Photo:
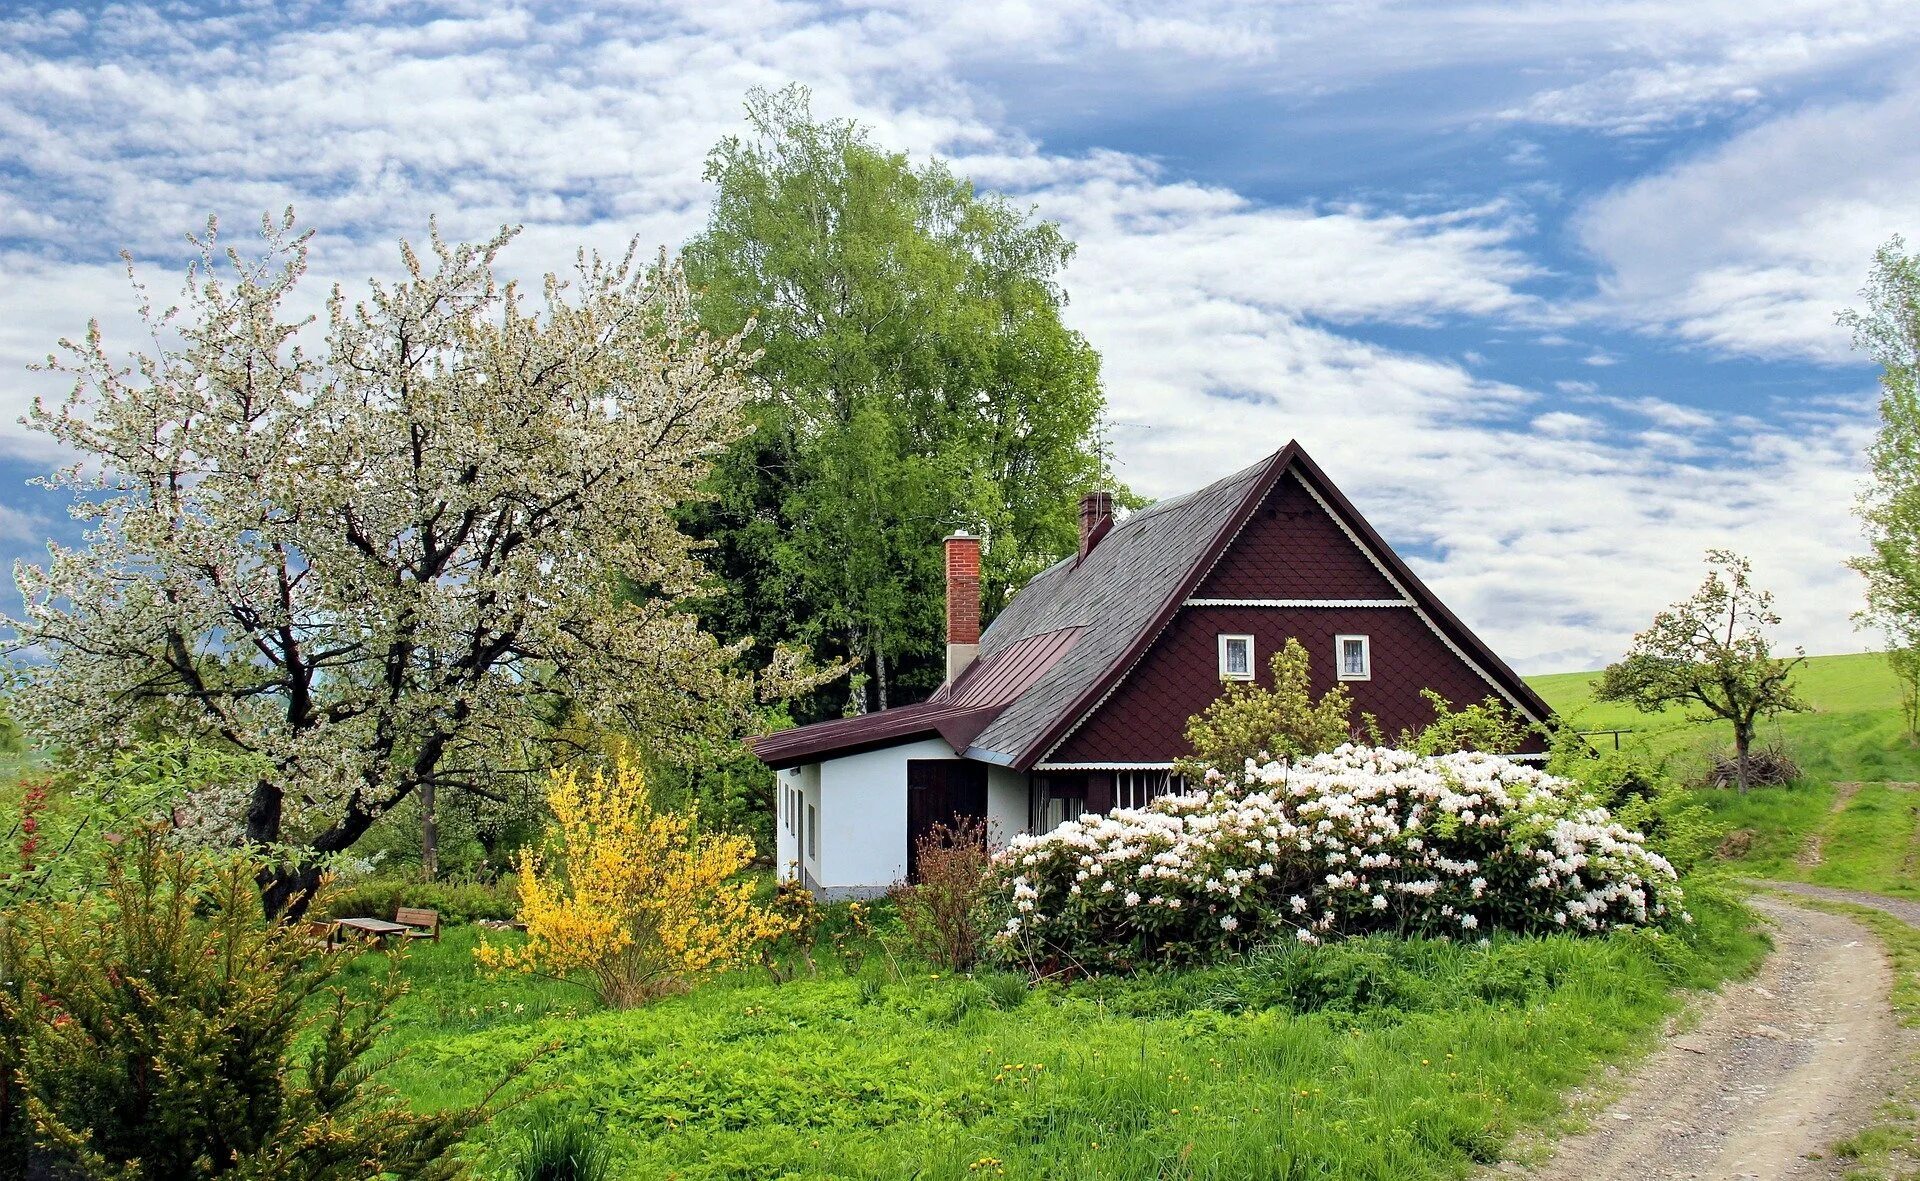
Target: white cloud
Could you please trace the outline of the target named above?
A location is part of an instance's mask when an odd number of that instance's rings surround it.
[[[1874,249],[1895,232],[1920,230],[1920,78],[1911,75],[1894,92],[1875,100],[1820,105],[1758,125],[1717,147],[1593,202],[1578,222],[1581,241],[1605,266],[1600,308],[1727,352],[1840,361],[1850,359],[1847,335],[1833,323],[1836,310],[1854,304]]]
[[[1725,104],[1746,105],[1832,63],[1863,61],[1857,30],[1873,31],[1890,53],[1912,29],[1912,6],[1877,3],[1560,4],[1441,6],[1200,3],[1180,9],[1129,0],[962,4],[901,0],[863,9],[797,0],[635,5],[590,15],[557,6],[449,4],[419,29],[404,8],[367,0],[294,28],[266,9],[186,25],[173,9],[122,7],[0,29],[0,269],[0,448],[27,446],[11,423],[31,391],[57,392],[57,382],[11,375],[99,313],[112,340],[136,339],[113,249],[130,246],[161,293],[181,256],[180,235],[219,211],[234,230],[291,202],[318,228],[313,275],[349,283],[393,270],[392,239],[421,235],[432,212],[452,237],[480,237],[505,221],[528,225],[509,261],[530,271],[566,261],[574,246],[681,241],[705,216],[700,160],[719,135],[738,130],[740,96],[752,85],[811,84],[820,113],[859,116],[889,146],[946,152],[960,170],[1035,203],[1079,241],[1069,316],[1104,353],[1117,453],[1135,487],[1159,496],[1189,489],[1298,436],[1390,535],[1434,556],[1417,563],[1444,596],[1520,666],[1535,670],[1590,665],[1611,655],[1653,609],[1696,583],[1699,552],[1718,543],[1750,549],[1810,648],[1847,647],[1849,505],[1862,430],[1859,407],[1818,408],[1794,423],[1685,421],[1686,408],[1644,400],[1627,423],[1566,411],[1526,388],[1480,377],[1453,361],[1358,340],[1355,326],[1540,321],[1525,209],[1506,203],[1410,214],[1383,203],[1267,206],[1112,149],[1058,154],[1035,142],[982,76],[1095,74],[1125,102],[1238,87],[1305,97],[1352,90],[1407,71],[1507,71],[1515,119],[1618,130],[1673,122]],[[1862,104],[1865,153],[1840,146],[1849,121],[1759,126],[1712,156],[1607,198],[1583,221],[1583,242],[1611,267],[1607,311],[1732,348],[1807,347],[1806,314],[1842,253],[1857,277],[1887,203],[1913,186],[1895,98]],[[1859,159],[1886,159],[1886,176],[1860,179]],[[0,534],[34,526],[6,508]],[[1561,395],[1592,395],[1592,382],[1560,382]],[[1522,143],[1512,149],[1530,167],[1547,155]]]

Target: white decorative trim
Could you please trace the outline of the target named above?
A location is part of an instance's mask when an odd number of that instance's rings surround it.
[[[1091,762],[1057,763],[1040,762],[1034,765],[1034,771],[1062,772],[1083,771],[1161,771],[1172,770],[1172,762]]]
[[[1534,716],[1530,709],[1470,657],[1439,628],[1424,610],[1414,605],[1413,612],[1447,648],[1505,699],[1521,714],[1538,725],[1544,725],[1544,720]],[[1338,513],[1334,512],[1316,490],[1296,473],[1291,473],[1315,501],[1401,595],[1411,600],[1410,593],[1364,542],[1352,531]]]
[[[1191,598],[1183,601],[1182,607],[1286,608],[1406,608],[1415,606],[1414,601],[1403,599],[1219,599]]]

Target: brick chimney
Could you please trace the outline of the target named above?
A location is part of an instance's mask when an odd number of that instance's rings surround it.
[[[1080,501],[1079,558],[1083,560],[1110,529],[1113,523],[1112,508],[1112,493],[1105,491],[1096,491],[1085,494]]]
[[[974,660],[979,652],[981,603],[980,572],[981,540],[962,531],[945,538],[947,617],[947,680],[952,683]]]

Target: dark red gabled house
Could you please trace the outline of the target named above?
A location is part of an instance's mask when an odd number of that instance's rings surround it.
[[[832,898],[876,893],[910,873],[910,846],[930,825],[959,813],[984,817],[1001,837],[1045,828],[1082,812],[1137,805],[1174,787],[1170,763],[1185,752],[1185,722],[1218,696],[1225,680],[1267,681],[1270,654],[1295,637],[1311,655],[1316,693],[1344,682],[1360,711],[1373,714],[1388,734],[1432,720],[1422,688],[1463,704],[1493,695],[1536,723],[1549,720],[1550,708],[1427,589],[1295,442],[1266,459],[1204,488],[1116,520],[1103,493],[1083,501],[1080,553],[1046,570],[1017,594],[983,635],[979,630],[979,541],[963,534],[948,538],[949,681],[926,702],[793,729],[757,740],[754,752],[780,773],[777,827],[781,865]],[[1516,756],[1541,756],[1545,741],[1532,738]]]

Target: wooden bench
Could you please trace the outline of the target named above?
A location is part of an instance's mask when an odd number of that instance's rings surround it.
[[[436,910],[417,908],[400,907],[396,909],[394,922],[410,928],[405,932],[406,938],[430,938],[437,943],[440,939],[440,915]]]

